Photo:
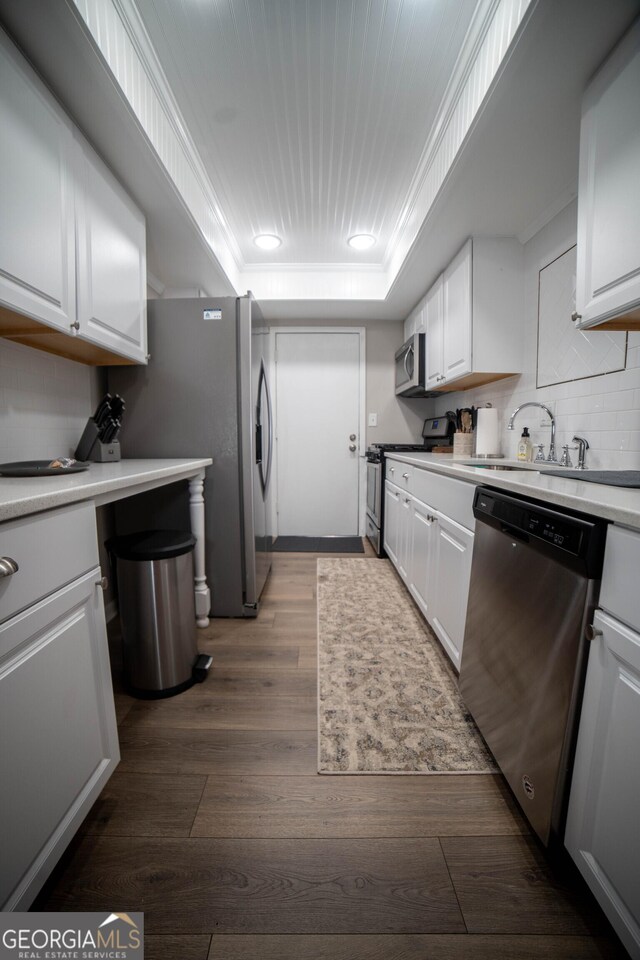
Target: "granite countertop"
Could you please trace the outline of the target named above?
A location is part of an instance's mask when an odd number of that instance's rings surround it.
[[[131,459],[112,463],[92,463],[88,470],[67,475],[26,478],[13,478],[0,476],[0,522],[85,500],[93,500],[99,505],[117,500],[154,487],[190,477],[211,464],[212,459]]]
[[[640,529],[640,490],[598,484],[538,473],[538,464],[525,464],[512,460],[476,460],[473,466],[473,457],[456,457],[452,454],[434,454],[418,452],[394,452],[387,455],[387,459],[393,459],[477,484],[482,484],[514,493],[524,495],[554,505],[568,508]],[[483,469],[487,464],[516,465],[526,469],[506,472]],[[553,469],[553,466],[545,463],[543,469]]]

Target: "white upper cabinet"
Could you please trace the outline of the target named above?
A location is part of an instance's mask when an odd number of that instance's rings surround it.
[[[468,388],[491,382],[521,372],[522,362],[523,247],[515,238],[475,238],[468,240],[427,295],[426,308],[426,384],[429,389],[443,392]]]
[[[472,241],[469,240],[445,270],[443,276],[443,311],[445,319],[443,341],[443,374],[446,379],[453,379],[470,373],[472,368],[472,287]]]
[[[87,144],[78,142],[78,271],[78,335],[141,363],[146,362],[146,290],[145,221],[143,216],[102,162]]]
[[[414,309],[404,323],[404,343],[417,333],[425,333],[424,299]]]
[[[0,304],[28,317],[70,333],[76,312],[75,289],[74,188],[71,175],[72,137],[70,126],[36,79],[5,35],[0,31],[0,125],[2,131],[0,206],[2,225],[0,232]]]
[[[427,293],[424,307],[426,340],[425,345],[425,380],[427,389],[431,389],[438,385],[444,378],[443,371],[444,348],[443,332],[443,279],[441,275]]]
[[[640,327],[640,243],[638,239],[638,225],[640,221],[640,20],[626,35],[600,70],[586,91],[583,102],[581,133],[578,208],[576,299],[576,325],[580,328],[603,326],[613,329],[631,329]]]
[[[145,222],[143,216],[76,129],[6,35],[0,29],[0,124],[2,131],[0,194],[0,335],[57,354],[99,365],[146,361],[146,263]]]

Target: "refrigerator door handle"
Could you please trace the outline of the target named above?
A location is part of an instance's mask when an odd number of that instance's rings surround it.
[[[264,380],[265,396],[267,408],[268,428],[267,463],[264,489],[265,495],[268,490],[270,478],[273,454],[273,429],[272,408],[268,381],[263,361],[262,369],[264,373]]]
[[[272,421],[272,409],[264,361],[262,359],[259,378],[257,415],[256,436],[256,461],[259,465],[259,469],[262,492],[264,498],[268,490],[271,468],[273,440]],[[266,461],[263,457],[262,428],[263,396],[265,401],[267,418],[267,450]]]

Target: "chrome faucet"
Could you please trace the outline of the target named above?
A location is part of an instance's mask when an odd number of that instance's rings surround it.
[[[508,423],[508,430],[514,430],[514,420],[516,416],[523,408],[532,406],[539,407],[547,413],[551,423],[551,432],[549,450],[546,460],[553,463],[557,462],[555,450],[555,435],[556,425],[554,416],[550,409],[545,404],[533,401],[531,402],[526,402],[518,406],[512,413]]]
[[[578,460],[577,469],[581,470],[586,469],[585,460],[586,452],[589,448],[589,444],[587,440],[580,436],[577,435],[572,438],[572,442],[578,443]]]

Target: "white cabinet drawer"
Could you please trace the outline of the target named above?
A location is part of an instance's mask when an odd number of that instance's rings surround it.
[[[412,480],[414,473],[414,468],[410,465],[399,461],[395,461],[387,459],[385,463],[385,478],[396,485],[403,490],[410,492],[412,491]]]
[[[608,528],[600,601],[600,606],[640,632],[640,595],[638,591],[638,583],[637,572],[640,567],[640,533],[620,526],[613,525]]]
[[[475,521],[472,508],[476,485],[438,474],[428,470],[416,469],[413,476],[412,493],[417,499],[421,500],[471,531],[475,531]]]
[[[17,563],[19,570],[9,577],[0,578],[0,623],[98,565],[98,553],[94,506],[86,502],[0,524],[0,556],[10,558]]]
[[[96,583],[100,571],[95,567],[84,576],[33,607],[0,626],[0,650],[13,652],[0,659],[0,754],[6,776],[0,777],[0,848],[3,854],[0,875],[0,909],[25,911],[120,760],[101,591]]]

